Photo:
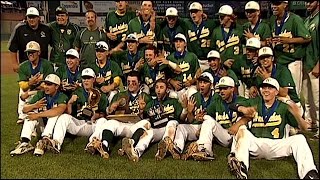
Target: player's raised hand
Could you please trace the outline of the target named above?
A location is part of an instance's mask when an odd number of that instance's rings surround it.
[[[258,96],[259,94],[259,92],[256,86],[252,86],[251,88],[250,86],[249,93],[249,98],[254,98]]]
[[[98,84],[102,84],[105,80],[104,77],[98,77],[97,76],[96,81]]]
[[[256,108],[254,107],[248,107],[240,106],[238,110],[238,111],[243,113],[245,117],[248,117],[253,118],[257,112]]]
[[[187,108],[188,104],[188,102],[187,95],[183,94],[182,96],[181,103],[183,109]]]
[[[224,63],[224,64],[226,67],[231,68],[232,64],[233,66],[234,60],[235,59],[227,59]]]
[[[72,104],[77,101],[78,97],[77,95],[72,95],[72,96],[68,102],[68,104]]]
[[[196,113],[195,119],[198,121],[203,122],[204,120],[204,116],[207,114],[205,109],[201,109],[198,113]]]
[[[146,107],[145,96],[146,95],[139,95],[138,101],[139,109],[142,110]]]
[[[39,100],[35,103],[35,107],[38,109],[42,108],[47,105],[47,102],[45,97]]]
[[[38,83],[38,78],[40,77],[40,73],[37,73],[37,74],[33,76],[30,78],[29,79],[29,85],[34,85]]]
[[[187,109],[188,113],[192,113],[195,108],[196,101],[195,100],[195,96],[194,98],[193,96],[189,98],[188,103]]]
[[[243,35],[247,38],[249,39],[250,38],[254,37],[254,34],[252,33],[251,32],[248,28],[246,31],[245,29]]]
[[[145,62],[144,59],[145,58],[140,58],[138,62],[136,64],[134,69],[140,71],[140,70]]]
[[[180,81],[171,79],[170,82],[170,84],[174,87],[175,91],[178,91],[182,89],[182,83]]]

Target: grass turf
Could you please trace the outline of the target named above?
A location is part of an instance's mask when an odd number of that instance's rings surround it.
[[[17,116],[16,112],[17,104],[18,85],[16,84],[17,75],[1,75],[1,178],[26,178],[30,179],[41,178],[118,178],[124,179],[153,178],[161,179],[164,178],[178,178],[182,179],[189,178],[207,178],[234,179],[235,177],[231,175],[228,169],[226,156],[228,155],[230,149],[215,145],[214,150],[217,155],[216,160],[205,162],[174,160],[170,157],[166,157],[163,161],[156,161],[154,157],[157,145],[153,144],[145,153],[137,163],[129,162],[127,158],[117,155],[117,149],[120,148],[120,141],[116,142],[112,149],[112,153],[109,160],[105,160],[97,155],[93,156],[84,152],[84,148],[87,143],[87,137],[67,138],[62,147],[62,154],[55,154],[48,152],[42,157],[36,157],[30,152],[21,156],[11,157],[8,153],[15,147],[14,143],[18,141],[22,126],[16,124]],[[260,160],[250,160],[249,178],[268,178],[287,179],[298,178],[297,169],[293,156],[283,159],[274,161]],[[308,140],[315,159],[316,166],[319,167],[319,141],[312,141]],[[311,133],[307,133],[307,137],[311,137]],[[31,142],[35,145],[36,138]]]
[[[1,50],[0,51],[3,52],[8,52],[8,46],[7,48],[8,44],[8,41],[1,41]]]

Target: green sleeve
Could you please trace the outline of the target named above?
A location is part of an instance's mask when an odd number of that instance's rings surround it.
[[[214,118],[215,118],[216,111],[216,107],[218,100],[219,102],[220,95],[217,93],[215,93],[212,98],[214,99],[212,101],[206,109],[207,114]]]
[[[106,109],[109,105],[106,95],[102,93],[101,96],[101,98],[98,105],[98,112],[105,113],[106,115]]]
[[[261,33],[261,40],[266,40],[268,38],[272,37],[271,33],[271,29],[269,24],[265,22],[263,28],[264,31],[262,35]]]
[[[82,30],[81,30],[77,32],[75,39],[73,43],[73,47],[81,48],[81,43],[80,34],[84,31]]]
[[[52,63],[48,61],[46,61],[45,64],[45,66],[43,66],[43,71],[44,77],[45,77],[50,74],[53,73],[54,73],[54,68]]]
[[[26,103],[30,104],[34,104],[35,103],[44,97],[44,91],[39,91]]]
[[[18,82],[19,80],[19,82],[22,81],[28,81],[29,76],[28,78],[27,73],[28,75],[27,70],[24,62],[23,64],[21,64],[18,72],[19,78]]]
[[[295,30],[293,31],[297,32],[296,36],[299,37],[303,37],[304,39],[309,38],[311,38],[311,36],[309,32],[305,26],[302,24],[304,24],[302,18],[300,16],[296,15],[294,21],[293,20]]]
[[[287,121],[288,124],[293,127],[297,128],[298,127],[298,123],[294,116],[293,117],[292,113],[288,110],[287,109],[285,117]]]
[[[175,119],[178,121],[180,121],[180,116],[182,112],[182,107],[181,103],[177,100],[176,99],[174,107],[175,111]]]
[[[278,78],[275,78],[278,80],[280,87],[286,87],[291,88],[289,87],[294,88],[295,88],[295,84],[290,71],[288,68],[284,67],[281,72]]]
[[[110,104],[111,104],[117,101],[121,95],[120,96],[121,92],[117,92],[119,93],[116,93],[112,99]]]
[[[60,104],[67,104],[68,99],[67,95],[63,94],[65,93],[59,92],[61,93],[58,98],[57,101],[58,106]]]
[[[111,65],[113,68],[112,76],[113,78],[118,76],[121,77],[123,76],[122,70],[121,69],[117,63],[113,61],[111,61]]]

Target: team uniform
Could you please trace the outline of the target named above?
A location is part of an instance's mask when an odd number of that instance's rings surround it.
[[[126,34],[128,30],[128,24],[130,20],[136,17],[136,16],[135,12],[131,11],[125,11],[127,12],[123,15],[122,16],[116,13],[116,11],[112,11],[108,13],[105,20],[105,24],[106,32],[108,32],[116,34],[117,38],[118,39],[114,41],[109,39],[109,44],[111,48],[115,48],[121,41],[122,43],[122,38],[125,38]]]
[[[51,31],[52,41],[52,47],[53,45],[50,55],[50,61],[53,63],[58,67],[65,64],[66,54],[65,56],[66,51],[72,48],[73,47],[73,43],[75,39],[77,32],[80,31],[80,27],[77,25],[73,23],[69,22],[64,26],[60,25],[55,21],[48,24],[48,25]]]
[[[41,53],[40,57],[44,59],[48,59],[48,45],[51,45],[52,41],[51,32],[50,28],[46,25],[41,23],[40,22],[38,27],[35,31],[26,23],[28,22],[20,22],[19,24],[15,26],[15,28],[12,33],[9,42],[9,51],[12,52],[18,52],[19,56],[19,63],[21,63],[27,60],[28,60],[28,58],[25,52],[27,43],[31,41],[35,41],[40,44]]]
[[[77,99],[72,105],[72,113],[71,115],[67,114],[63,114],[59,117],[54,129],[53,140],[57,141],[58,143],[57,151],[60,151],[61,146],[63,143],[65,136],[66,132],[67,132],[74,135],[81,136],[89,136],[93,133],[96,126],[96,124],[91,122],[83,113],[84,108],[88,107],[88,103],[89,93],[82,87],[81,87],[74,91],[73,95],[77,95]],[[101,96],[97,109],[92,109],[96,112],[106,113],[106,109],[108,106],[108,102],[106,96],[102,93]],[[99,120],[96,121],[99,122]]]
[[[249,29],[250,32],[257,38],[261,41],[265,41],[266,39],[271,37],[271,30],[269,24],[265,21],[261,19],[260,18],[255,26],[251,26],[250,22],[246,22],[243,26],[242,28],[247,31]]]
[[[43,59],[40,58],[37,67],[33,68],[32,67],[31,63],[29,60],[24,62],[20,64],[20,67],[18,73],[19,79],[18,81],[19,83],[24,82],[28,82],[30,78],[37,74],[38,73],[43,74],[43,79],[49,74],[53,73],[54,71],[53,65],[47,60]],[[22,111],[24,104],[25,106],[25,101],[21,100],[20,96],[22,95],[24,91],[27,91],[20,88],[19,93],[18,111],[19,119],[25,119],[26,115]],[[41,84],[39,84],[29,87],[30,90],[34,90]]]
[[[169,129],[174,131],[179,123],[180,117],[181,112],[182,114],[182,107],[178,100],[174,98],[171,98],[166,96],[163,100],[159,102],[158,99],[153,99],[148,102],[144,110],[144,117],[148,117],[151,124],[151,129],[146,131],[147,135],[141,138],[135,147],[135,149],[138,153],[138,156],[141,157],[141,156],[150,143],[157,142],[166,137],[169,136]],[[170,134],[175,134],[174,132],[170,132]]]
[[[304,73],[303,88],[303,92],[305,99],[305,118],[310,121],[310,119],[312,119],[316,120],[318,131],[317,133],[319,137],[319,82],[319,78],[316,78],[311,72],[316,65],[319,61],[319,35],[319,11],[314,17],[310,16],[305,19],[304,23],[311,35],[311,39],[312,39],[311,43],[307,46],[306,53],[306,59],[304,63]]]
[[[245,106],[257,106],[257,113],[253,120],[248,123],[248,130],[245,126],[241,126],[238,132],[242,131],[241,141],[233,141],[231,151],[239,161],[243,161],[248,171],[249,165],[249,154],[258,159],[263,158],[270,160],[276,159],[282,157],[293,155],[297,163],[299,177],[302,178],[311,170],[316,169],[313,159],[311,151],[305,137],[301,134],[288,137],[288,133],[285,128],[287,124],[294,127],[298,127],[298,123],[292,114],[288,111],[288,105],[278,100],[277,99],[269,109],[267,109],[262,98],[254,98],[251,102],[247,101]]]
[[[61,81],[61,82],[65,82],[66,84],[70,84],[81,83],[81,73],[82,69],[79,67],[77,68],[75,72],[71,72],[69,68],[65,65],[62,65],[64,66],[60,66],[57,70],[56,73],[59,77]],[[62,91],[70,98],[73,91],[71,91],[65,90],[67,91]]]
[[[213,30],[211,43],[211,47],[212,49],[216,49],[220,54],[222,62],[223,62],[229,59],[233,59],[236,61],[239,59],[242,53],[242,47],[241,40],[243,35],[243,31],[241,27],[238,26],[230,28],[228,32],[224,31],[226,30],[222,26],[218,26]]]
[[[302,61],[305,56],[305,50],[304,45],[298,44],[273,44],[274,50],[274,55],[277,59],[277,64],[288,67],[291,73],[296,86],[296,90],[299,95],[301,91],[302,81]],[[281,22],[281,24],[277,24],[275,15],[270,18],[272,37],[277,37],[277,36],[290,38],[297,37],[301,37],[305,39],[310,38],[310,34],[306,28],[302,26],[303,22],[302,18],[295,14],[291,12],[286,12]]]
[[[107,42],[107,38],[105,34],[101,31],[98,29],[97,29],[93,31],[88,30],[88,28],[84,28],[78,32],[74,41],[73,46],[79,48],[80,50],[79,55],[80,53],[80,58],[81,66],[85,68],[86,67],[95,63],[96,57],[96,53],[95,49],[96,43],[100,41],[104,41]]]
[[[218,72],[214,72],[211,68],[204,70],[204,72],[209,72],[214,78],[214,84],[217,84],[221,78],[222,77],[220,73],[220,71],[223,71],[221,70],[226,69],[222,66],[219,70],[216,71]],[[235,86],[239,86],[240,85],[239,82],[238,78],[234,71],[231,69],[227,69],[226,72],[227,72],[227,76],[231,77],[234,81],[235,82]]]

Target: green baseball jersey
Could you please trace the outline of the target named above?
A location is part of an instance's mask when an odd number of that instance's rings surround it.
[[[91,65],[91,67],[94,71],[96,75],[96,77],[104,77],[105,81],[101,84],[100,84],[96,86],[100,88],[101,86],[108,85],[112,84],[115,77],[119,76],[121,78],[123,74],[118,64],[115,62],[109,59],[105,65],[104,67],[100,67],[97,63],[97,62]]]
[[[133,94],[127,90],[126,91],[120,92],[115,95],[112,100],[111,103],[115,102],[122,98],[124,98],[126,102],[126,104],[125,105],[120,107],[118,106],[115,112],[118,111],[124,112],[122,113],[125,114],[134,114],[138,115],[139,113],[139,102],[138,104],[139,96],[145,97],[144,98],[146,105],[151,99],[150,95],[146,94],[146,93],[141,91],[141,89],[137,94]]]
[[[109,39],[110,47],[113,48],[117,46],[122,40],[122,38],[124,38],[128,30],[128,24],[130,20],[136,17],[136,13],[132,11],[127,11],[124,15],[120,15],[115,12],[117,11],[112,11],[108,13],[105,20],[105,26],[106,32],[110,32],[115,34],[117,35],[117,39],[114,41]]]
[[[47,103],[43,108],[37,110],[42,111],[50,110],[52,108],[56,107],[61,104],[67,104],[68,98],[64,93],[57,91],[55,95],[53,96],[48,95],[43,91],[39,91],[26,103],[30,104],[34,104],[38,101],[45,97],[45,99]]]
[[[177,64],[182,70],[182,73],[178,74],[174,73],[172,69],[170,67],[170,70],[168,74],[167,73],[168,77],[169,77],[175,80],[177,80],[183,83],[187,81],[188,80],[192,80],[195,76],[196,72],[200,67],[198,59],[196,55],[196,54],[193,53],[188,51],[184,51],[183,54],[181,54],[177,52],[174,53],[169,55],[167,58],[168,60],[173,62]]]
[[[288,109],[288,105],[278,100],[277,99],[270,108],[266,108],[263,99],[260,97],[256,97],[258,98],[248,100],[252,102],[242,105],[247,106],[253,106],[257,107],[258,112],[251,122],[248,123],[249,129],[255,137],[262,138],[281,139],[287,134],[285,125],[288,124],[293,127],[298,127],[298,124],[295,118]]]
[[[314,16],[309,16],[305,19],[304,23],[306,28],[309,30],[311,37],[311,43],[307,46],[306,53],[306,59],[304,63],[304,67],[307,73],[308,72],[312,71],[312,70],[319,61],[319,49],[320,51],[319,44],[319,13],[318,13]]]
[[[82,115],[82,110],[87,107],[88,107],[88,101],[89,93],[82,87],[77,89],[73,92],[73,95],[77,95],[78,97],[76,101],[72,104],[72,116],[75,117],[80,120],[85,118]],[[106,109],[109,105],[109,103],[105,94],[103,93],[101,93],[101,97],[97,108],[92,110],[94,110],[98,113],[105,113],[106,115]]]
[[[215,27],[217,26],[217,22],[213,20],[208,19],[203,21],[202,22],[199,26],[195,25],[191,19],[187,19],[185,20],[186,26],[186,30],[185,34],[187,38],[187,45],[188,51],[189,51],[197,55],[198,58],[203,60],[207,59],[207,55],[210,50],[212,50],[211,47],[211,42],[212,44],[211,37]]]
[[[220,95],[216,93],[213,98],[214,98],[214,101],[208,106],[207,110],[207,114],[214,118],[222,127],[226,129],[232,126],[236,121],[238,117],[238,113],[231,110],[230,109],[229,107],[231,104],[238,103],[245,101],[247,101],[247,99],[243,97],[239,96],[238,96],[234,94],[233,97],[232,101],[230,103],[226,103],[221,97]]]
[[[160,28],[158,23],[156,23],[155,29],[152,31],[150,28],[150,23],[144,23],[141,18],[142,17],[135,17],[134,19],[130,20],[129,25],[128,23],[128,28],[127,35],[132,33],[136,34],[137,38],[139,39],[143,37],[148,36],[152,37],[155,41],[156,42],[159,38]],[[139,44],[139,49],[143,49],[145,48],[145,44]]]
[[[172,28],[169,27],[167,22],[166,20],[161,23],[160,25],[160,29],[161,29],[158,43],[162,45],[162,49],[168,53],[169,54],[173,53],[176,49],[175,48],[173,38],[174,40],[175,35],[179,33],[184,34],[185,34],[186,30],[186,26],[184,21],[180,19],[178,19],[174,27]]]
[[[277,80],[281,88],[282,87],[288,87],[288,95],[289,95],[291,100],[297,103],[301,101],[300,100],[297,94],[294,81],[292,77],[292,75],[290,71],[287,67],[279,65],[274,65],[271,73],[271,77]],[[256,80],[256,84],[259,88],[260,87],[263,81],[261,77],[257,75]]]
[[[117,63],[121,69],[123,73],[123,83],[126,84],[126,82],[127,74],[133,70],[136,64],[140,59],[144,57],[144,52],[142,51],[137,51],[137,53],[136,54],[132,54],[127,50],[124,51],[113,53],[110,59]]]
[[[81,83],[82,79],[81,78],[81,74],[82,70],[79,66],[75,72],[71,72],[67,65],[62,65],[64,66],[60,66],[55,73],[60,79],[62,84],[62,82],[69,84]],[[72,90],[62,90],[62,92],[66,94],[70,98],[73,92]]]
[[[301,17],[291,12],[288,12],[286,16],[286,13],[283,20],[283,25],[281,28],[281,24],[277,25],[276,20],[276,16],[271,16],[270,21],[271,27],[272,37],[280,36],[281,37],[293,38],[297,37],[310,38],[310,34],[306,27],[302,25],[303,21]],[[277,63],[283,65],[287,66],[288,64],[304,57],[305,55],[305,50],[304,45],[298,44],[273,44],[274,50],[274,56],[277,57]]]
[[[239,80],[240,78],[241,82],[245,83],[247,87],[251,87],[255,81],[254,79],[257,78],[254,76],[254,72],[258,65],[259,64],[254,65],[252,62],[252,60],[248,60],[246,56],[247,55],[242,55],[238,60],[234,62],[231,68],[238,78]]]
[[[216,71],[218,72],[214,72],[211,68],[209,68],[203,71],[205,72],[209,72],[211,75],[212,73],[212,75],[214,79],[214,85],[216,85],[219,81],[222,76],[221,77],[221,73],[218,73],[224,69],[224,67],[222,67],[218,70]],[[227,76],[231,77],[234,81],[236,86],[239,86],[240,84],[237,76],[233,70],[231,69],[227,69],[226,72],[227,72]]]
[[[167,97],[166,97],[160,102],[156,99],[151,99],[153,100],[149,101],[145,108],[144,113],[144,117],[150,118],[151,126],[154,128],[158,128],[165,127],[168,121],[173,120],[177,120],[179,123],[180,119],[180,115],[182,112],[182,107],[178,100],[178,99]]]
[[[65,60],[66,58],[65,54],[69,49],[73,48],[73,43],[75,39],[77,32],[80,31],[80,27],[74,23],[68,22],[66,26],[62,26],[60,25],[55,21],[52,22],[48,24],[48,25],[51,31],[52,37],[52,44],[53,46],[50,55],[50,61],[58,65],[59,66],[66,64]]]
[[[236,62],[240,57],[242,53],[242,47],[241,40],[243,35],[243,31],[241,26],[237,26],[234,28],[229,28],[228,33],[222,26],[218,26],[213,30],[211,43],[211,47],[212,49],[216,49],[220,54],[220,55],[222,62],[223,62],[228,59],[235,59]]]
[[[20,64],[20,67],[18,72],[19,78],[18,77],[18,82],[23,81],[29,81],[29,79],[38,73],[43,74],[43,81],[47,75],[53,73],[54,73],[54,69],[52,63],[45,59],[41,59],[41,57],[36,68],[32,68],[31,62],[29,60],[24,62]],[[36,86],[31,87],[31,90],[37,87],[39,85],[34,85]]]
[[[191,96],[194,97],[196,102],[195,107],[194,116],[196,116],[200,111],[205,110],[206,112],[206,110],[209,106],[210,104],[214,102],[214,100],[216,97],[213,90],[212,92],[211,90],[211,93],[208,99],[206,101],[203,96],[200,92],[197,92]],[[202,124],[202,121],[198,121],[195,119],[190,123],[195,124]]]
[[[243,30],[249,31],[257,38],[261,41],[271,37],[271,31],[270,26],[265,20],[259,19],[257,24],[255,26],[251,26],[250,22],[245,22],[247,23],[243,24]]]
[[[142,67],[141,71],[140,71],[142,79],[142,83],[143,82],[148,86],[150,90],[150,94],[151,96],[155,96],[156,95],[155,92],[154,82],[159,79],[167,77],[166,76],[167,68],[169,68],[165,65],[155,65],[157,66],[153,68],[148,65],[148,63],[145,63]]]
[[[85,28],[78,32],[74,41],[74,47],[80,48],[80,60],[81,64],[83,67],[87,67],[91,64],[93,64],[95,63],[96,55],[95,47],[96,43],[100,41],[104,41],[107,42],[107,38],[105,34],[101,31],[98,29],[97,29],[93,31],[88,30],[88,28]]]

